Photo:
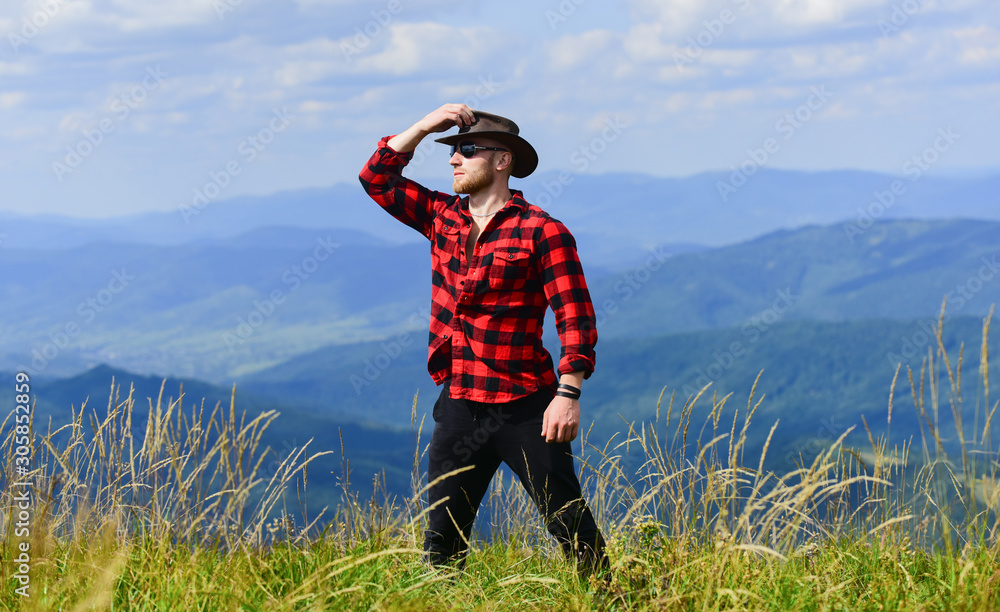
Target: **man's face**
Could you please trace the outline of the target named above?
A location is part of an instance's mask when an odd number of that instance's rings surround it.
[[[459,194],[472,194],[490,188],[501,173],[496,170],[495,157],[503,152],[486,150],[476,150],[475,154],[468,158],[464,157],[460,152],[456,151],[449,161],[453,168],[453,190]],[[471,137],[461,142],[472,142],[477,146],[502,147],[502,144],[490,139],[478,137]]]

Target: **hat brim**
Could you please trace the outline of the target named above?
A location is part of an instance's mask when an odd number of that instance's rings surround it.
[[[519,136],[508,132],[496,131],[482,131],[470,133],[459,133],[436,139],[435,142],[447,145],[456,144],[477,137],[486,137],[502,143],[509,147],[514,156],[514,166],[511,175],[516,178],[524,178],[528,176],[536,169],[538,162],[537,152],[526,140]]]

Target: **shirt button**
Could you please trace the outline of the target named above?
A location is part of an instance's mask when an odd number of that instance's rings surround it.
[[[450,335],[447,334],[443,335],[443,339],[447,340],[448,338],[449,340],[449,336]]]

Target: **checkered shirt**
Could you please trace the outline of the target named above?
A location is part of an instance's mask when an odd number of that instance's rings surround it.
[[[398,153],[388,146],[386,137],[358,176],[369,196],[391,215],[423,235],[431,242],[432,296],[427,369],[438,386],[450,379],[450,397],[483,402],[508,402],[530,394],[541,388],[555,389],[557,381],[551,354],[542,345],[542,330],[546,307],[552,307],[561,344],[558,374],[582,371],[588,379],[595,366],[596,318],[573,236],[562,223],[523,199],[521,191],[513,190],[511,199],[490,220],[476,244],[470,260],[466,259],[465,246],[472,224],[467,198],[430,190],[402,176],[402,170],[412,157],[412,153]]]

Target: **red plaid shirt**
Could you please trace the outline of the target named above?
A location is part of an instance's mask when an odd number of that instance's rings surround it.
[[[542,326],[547,305],[553,308],[562,348],[558,369],[559,374],[581,371],[589,379],[595,365],[596,318],[574,240],[568,229],[541,209],[526,202],[519,190],[490,221],[477,242],[471,260],[466,261],[465,248],[472,221],[468,211],[468,198],[432,191],[402,176],[401,171],[413,155],[398,153],[388,146],[385,137],[358,177],[368,194],[391,215],[430,239],[433,282],[427,369],[438,386],[451,378],[450,397],[483,402],[508,402],[545,387],[555,389],[557,381],[552,359],[542,343]]]

